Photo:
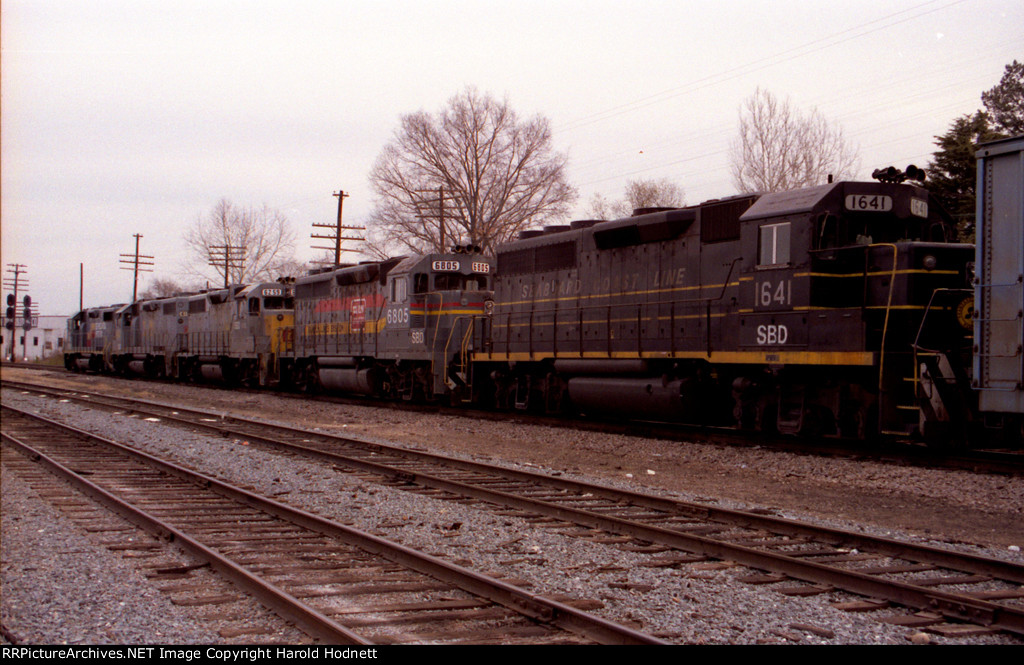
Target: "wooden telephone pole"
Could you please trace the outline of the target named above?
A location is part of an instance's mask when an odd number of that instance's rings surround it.
[[[209,255],[209,265],[216,267],[224,270],[224,288],[228,287],[230,282],[230,270],[242,268],[244,262],[246,251],[246,246],[234,246],[227,244],[228,245],[213,246],[209,247],[208,251]]]
[[[326,235],[311,234],[312,238],[329,240],[334,242],[334,247],[315,246],[312,248],[333,251],[334,255],[333,266],[341,265],[341,252],[348,251],[353,252],[359,250],[351,248],[342,248],[342,242],[346,240],[359,241],[365,241],[364,237],[357,236],[353,237],[343,235],[344,231],[366,231],[364,226],[344,226],[343,221],[343,201],[350,195],[340,190],[332,195],[338,198],[337,219],[336,224],[320,224],[314,223],[312,227],[331,229],[333,233]]]
[[[136,302],[139,272],[154,272],[151,268],[154,264],[153,262],[154,256],[139,255],[139,242],[142,234],[134,234],[135,242],[135,251],[134,256],[131,254],[120,254],[121,258],[119,263],[126,264],[119,267],[124,270],[133,270],[134,274],[132,302]]]
[[[446,193],[444,187],[440,185],[437,189],[423,190],[416,190],[422,194],[434,194],[436,197],[422,198],[417,203],[417,217],[426,225],[436,222],[439,230],[439,237],[437,251],[444,254],[447,250],[446,242],[449,238],[447,230],[445,205],[446,201],[452,203],[452,208],[459,208],[458,198],[450,191]],[[451,239],[457,243],[458,239],[453,235]]]

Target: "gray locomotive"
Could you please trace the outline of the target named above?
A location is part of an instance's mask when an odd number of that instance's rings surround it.
[[[480,324],[491,305],[492,263],[475,248],[458,248],[454,253],[418,255],[331,269],[298,279],[294,285],[276,282],[237,286],[81,311],[69,320],[69,343],[64,357],[67,369],[188,380],[203,380],[245,385],[279,385],[314,390],[324,389],[402,399],[433,399],[444,396],[458,402],[473,399],[471,355],[476,349]]]
[[[183,380],[214,379],[249,385],[270,385],[277,381],[281,355],[290,351],[293,317],[292,286],[271,282],[249,285],[238,285],[197,293],[134,302],[129,304],[83,310],[69,320],[69,344],[64,356],[67,369],[112,372],[129,375],[178,378]]]
[[[491,298],[492,263],[472,248],[457,248],[457,253],[417,255],[339,268],[301,278],[295,283],[295,350],[284,371],[298,386],[413,400],[445,396],[454,401],[469,401],[472,397],[470,355],[478,348],[480,328]]]

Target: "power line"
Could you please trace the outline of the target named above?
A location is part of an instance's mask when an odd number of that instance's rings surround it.
[[[928,2],[875,19],[819,39],[813,40],[797,46],[724,71],[709,75],[677,87],[662,91],[641,99],[584,116],[556,129],[566,132],[670,100],[676,97],[733,79],[745,74],[756,72],[777,64],[815,53],[887,28],[960,4],[966,0],[953,0],[939,7],[920,12],[904,18],[839,39],[840,37],[873,25],[934,4],[941,0],[929,0]],[[814,45],[832,41],[823,45],[810,49]]]

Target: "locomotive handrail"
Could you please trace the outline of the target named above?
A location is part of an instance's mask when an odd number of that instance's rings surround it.
[[[676,298],[666,301],[649,302],[601,303],[579,303],[576,307],[578,314],[578,333],[580,353],[584,344],[584,314],[589,312],[604,310],[607,354],[613,353],[612,325],[616,320],[612,316],[619,311],[629,311],[637,307],[637,348],[642,350],[642,332],[643,312],[653,307],[669,306],[671,314],[670,346],[675,349],[676,339],[676,307],[681,305],[694,311],[694,316],[705,318],[705,328],[710,336],[711,304],[723,300],[729,288],[737,285],[731,281],[732,274],[743,257],[737,257],[729,263],[729,271],[723,284],[697,285],[685,288],[702,290],[718,287],[718,293],[711,296],[700,296],[692,298]],[[507,311],[495,312],[492,316],[499,319],[498,326],[505,327],[505,353],[511,353],[513,318],[527,318],[528,333],[526,341],[528,354],[532,355],[534,346],[533,328],[537,318],[552,316],[553,336],[553,349],[557,346],[558,314],[566,309],[554,306],[541,308],[532,307],[528,312]],[[583,298],[616,298],[628,294],[613,294],[609,293],[578,297]],[[711,353],[711,341],[709,337],[706,341],[707,353]]]
[[[958,289],[946,288],[938,288],[933,290],[928,302],[922,315],[918,331],[912,344],[912,347],[915,353],[915,362],[916,360],[916,355],[918,351],[926,353],[940,353],[943,351],[936,349],[930,349],[920,346],[919,342],[934,300],[939,293],[972,293],[971,289],[962,288]]]
[[[472,335],[475,325],[476,319],[486,317],[479,315],[459,315],[453,319],[452,324],[444,349],[444,358],[448,359],[448,352],[451,341],[455,334],[456,328],[456,323],[464,319],[468,320],[469,324],[463,334],[460,342],[459,357],[460,362],[465,371],[469,366],[468,362],[469,350]],[[432,365],[433,363],[433,352],[432,354]],[[471,387],[471,383],[467,383]]]
[[[230,344],[227,337],[228,333],[221,331],[215,332],[194,332],[178,334],[178,353],[191,353],[197,355],[223,355],[230,352]]]
[[[879,367],[878,390],[880,400],[884,399],[887,392],[884,388],[884,363],[886,351],[886,342],[892,303],[898,259],[898,246],[893,243],[876,243],[867,246],[868,250],[875,247],[889,247],[893,250],[892,261],[892,267],[889,282],[889,289],[882,332],[881,342],[879,348]],[[864,275],[865,287],[865,306],[866,302],[867,269],[870,252],[865,251],[865,271]]]
[[[174,337],[174,333],[146,333],[138,336],[132,344],[123,346],[121,351],[125,353],[140,353],[144,352],[148,355],[150,350],[157,351],[169,351],[174,352],[175,350],[168,339]]]
[[[916,394],[919,389],[921,389],[920,364],[918,358],[919,354],[932,355],[937,355],[945,352],[945,350],[924,348],[920,344],[920,340],[925,328],[925,325],[932,308],[933,303],[939,294],[958,293],[973,293],[972,290],[964,288],[957,289],[947,288],[938,288],[933,290],[921,318],[918,330],[914,340],[911,345],[913,352],[913,382]],[[929,395],[927,390],[924,390],[926,397],[931,400],[932,395]]]

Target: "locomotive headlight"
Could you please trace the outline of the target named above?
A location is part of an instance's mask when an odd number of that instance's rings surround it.
[[[935,256],[929,254],[924,257],[922,263],[923,267],[927,270],[934,270],[937,265],[937,260]]]

